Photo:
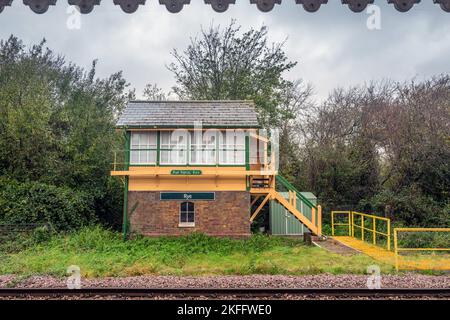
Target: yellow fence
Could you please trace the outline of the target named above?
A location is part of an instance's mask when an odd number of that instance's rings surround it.
[[[332,236],[334,236],[336,227],[341,227],[345,226],[347,228],[348,236],[355,237],[355,228],[360,229],[361,240],[364,241],[367,239],[371,238],[372,244],[377,245],[377,235],[386,237],[386,244],[387,250],[391,250],[391,224],[390,219],[373,215],[352,211],[331,211]],[[380,222],[384,222],[386,225],[386,232],[383,232],[377,229],[377,226],[380,226]],[[335,217],[345,215],[345,222],[339,222],[335,221]],[[369,229],[367,226],[369,221],[371,222],[371,226]],[[369,238],[367,238],[367,233],[369,234]]]
[[[450,228],[394,228],[394,244],[395,264],[397,272],[400,269],[399,254],[400,251],[407,252],[405,251],[412,252],[435,251],[450,251],[450,248],[416,248],[400,248],[398,242],[398,234],[402,232],[450,232]],[[417,263],[414,268],[414,263],[410,262],[402,269],[425,269],[429,270],[433,269],[442,270],[450,270],[450,259],[439,261],[437,259],[429,260],[423,260],[423,259]]]

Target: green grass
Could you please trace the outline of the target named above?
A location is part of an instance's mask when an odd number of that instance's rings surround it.
[[[261,274],[283,274],[294,275],[328,273],[336,274],[345,273],[365,273],[368,265],[379,264],[384,274],[394,271],[391,266],[381,264],[364,255],[344,256],[334,254],[320,248],[305,246],[300,239],[274,237],[258,235],[242,240],[209,237],[201,234],[195,234],[184,237],[170,237],[150,238],[140,237],[124,242],[119,233],[108,231],[98,227],[84,229],[69,235],[56,235],[47,239],[41,237],[38,242],[19,249],[14,252],[0,251],[0,274],[13,274],[24,276],[35,274],[47,274],[57,276],[64,276],[69,265],[78,265],[84,277],[124,276],[147,275],[238,275]]]

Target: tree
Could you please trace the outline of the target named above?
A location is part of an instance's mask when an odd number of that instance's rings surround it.
[[[309,105],[309,116],[304,119],[300,134],[299,152],[301,173],[298,178],[303,180],[308,189],[317,193],[326,207],[356,209],[383,212],[390,217],[411,225],[448,225],[449,218],[450,154],[448,135],[450,124],[450,77],[446,74],[422,82],[398,83],[386,81],[351,88],[335,90],[324,103]]]
[[[65,61],[63,57],[44,47],[46,40],[27,49],[18,38],[11,36],[8,40],[0,42],[0,177],[16,180],[20,183],[33,181],[76,190],[73,194],[86,193],[92,200],[91,204],[101,221],[111,221],[111,214],[120,214],[120,183],[110,177],[109,171],[114,149],[119,149],[123,147],[121,135],[115,132],[115,120],[134,91],[127,91],[128,86],[120,71],[104,79],[96,78],[96,60],[88,71]]]
[[[284,43],[268,44],[267,35],[268,31],[266,27],[262,27],[258,30],[252,29],[240,35],[240,29],[233,20],[227,27],[222,30],[218,27],[211,26],[207,31],[202,30],[200,37],[192,39],[190,45],[181,53],[175,48],[172,53],[175,61],[168,66],[169,70],[173,72],[177,84],[173,89],[175,94],[182,99],[211,100],[245,99],[254,101],[259,111],[261,124],[266,127],[280,125],[280,115],[278,111],[279,99],[277,92],[283,85],[282,74],[295,66],[296,62],[289,62],[283,48]]]
[[[301,142],[302,137],[301,133],[304,119],[308,116],[308,111],[312,103],[313,88],[310,84],[306,84],[302,79],[294,81],[284,81],[282,86],[278,93],[280,102],[278,108],[281,121],[279,129],[279,163],[280,173],[289,180],[298,185],[302,185],[301,179],[297,179],[300,175],[300,156],[298,147]]]
[[[161,101],[168,100],[168,98],[169,94],[166,94],[161,88],[156,85],[158,84],[153,84],[149,83],[149,85],[148,83],[144,89],[143,94],[143,95],[146,100],[153,101]]]

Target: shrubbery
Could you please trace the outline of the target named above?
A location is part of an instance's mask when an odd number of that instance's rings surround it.
[[[444,227],[448,226],[449,220],[449,202],[446,206],[436,201],[430,196],[423,195],[422,193],[415,188],[411,187],[396,193],[386,190],[373,197],[370,201],[372,208],[375,212],[383,212],[387,206],[389,208],[389,212],[385,212],[387,216],[391,218],[396,222],[400,222],[405,226],[413,227],[426,226],[438,227],[440,226]]]
[[[81,191],[71,189],[67,187],[59,187],[37,182],[30,182],[20,183],[13,181],[2,180],[0,183],[0,223],[7,224],[50,224],[56,231],[65,230],[72,230],[96,221],[93,200],[91,196]]]

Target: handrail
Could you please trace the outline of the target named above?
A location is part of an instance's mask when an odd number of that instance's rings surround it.
[[[336,235],[335,234],[335,226],[346,226],[348,229],[348,235],[351,236],[352,236],[351,231],[352,231],[351,226],[351,212],[349,211],[331,211],[331,220],[332,232],[332,236]],[[346,223],[336,223],[335,220],[335,215],[337,215],[338,214],[346,214],[348,219],[348,222]]]
[[[353,211],[354,213],[358,215],[372,218],[375,217],[380,220],[384,220],[387,221],[391,219],[387,218],[374,215],[367,214],[359,212]]]
[[[393,233],[394,237],[394,243],[395,265],[396,269],[398,272],[400,267],[399,262],[399,251],[450,251],[450,247],[448,248],[434,248],[430,247],[426,248],[400,248],[398,244],[398,233],[401,232],[450,232],[450,228],[395,228]],[[434,269],[430,265],[430,269]]]
[[[288,190],[293,191],[297,194],[297,195],[308,207],[312,209],[313,208],[317,209],[317,206],[310,202],[306,197],[302,195],[300,191],[297,189],[283,177],[279,175],[276,175],[276,180],[285,186]]]
[[[376,235],[381,235],[387,237],[387,250],[391,251],[391,223],[389,218],[382,217],[353,211],[331,211],[332,236],[336,235],[335,234],[335,226],[346,226],[348,229],[348,236],[355,237],[355,227],[361,230],[361,240],[364,241],[364,231],[372,233],[372,242],[375,246],[377,244]],[[335,216],[339,214],[346,214],[348,217],[348,223],[335,223]],[[377,230],[377,220],[383,221],[387,223],[387,232],[385,233]],[[364,220],[365,218],[372,219],[372,228],[370,229],[364,225],[365,221]],[[355,216],[361,216],[361,225],[355,224]]]
[[[376,246],[376,236],[377,234],[381,235],[386,236],[387,240],[387,250],[390,251],[391,249],[391,226],[390,219],[388,218],[352,211],[351,213],[352,217],[351,219],[352,227],[352,235],[354,238],[354,228],[355,226],[361,230],[361,240],[364,241],[364,229],[372,233],[372,243]],[[376,221],[379,220],[387,222],[387,234],[376,230]],[[364,226],[364,218],[372,219],[372,229],[369,229]],[[357,225],[354,223],[355,219],[353,218],[356,216],[361,216],[361,225]]]

